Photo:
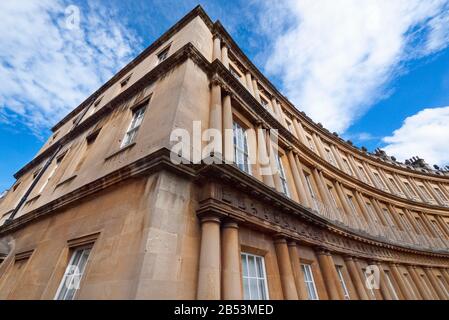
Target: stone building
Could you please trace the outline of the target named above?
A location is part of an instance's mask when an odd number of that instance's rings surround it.
[[[432,169],[419,158],[401,164],[380,150],[370,153],[343,140],[296,109],[249,60],[218,21],[213,23],[201,7],[196,7],[56,125],[53,134],[34,158],[15,174],[17,180],[0,202],[0,299],[355,299],[449,299],[449,172],[439,169]],[[184,129],[192,135],[194,121],[203,129],[232,130],[235,143],[223,142],[224,152],[239,159],[238,164],[200,163],[173,163],[171,135],[175,129]],[[248,160],[257,153],[269,154],[268,167],[275,169],[272,175],[261,174],[262,164]],[[278,148],[274,148],[268,135],[259,132],[277,132]],[[192,152],[202,151],[207,142],[190,145]],[[246,129],[259,129],[256,136],[245,133]],[[209,159],[220,159],[221,153],[214,151]]]

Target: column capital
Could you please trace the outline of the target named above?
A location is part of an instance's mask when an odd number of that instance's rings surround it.
[[[330,251],[326,248],[322,247],[316,247],[315,249],[315,253],[318,255],[324,255],[329,256],[331,255]]]
[[[233,220],[224,220],[222,224],[222,228],[230,228],[239,229],[239,226],[237,222]]]
[[[229,50],[231,46],[229,45],[228,41],[224,40],[226,39],[221,38],[221,47],[222,49],[225,48],[228,50]],[[217,35],[217,37],[220,37],[220,35]]]
[[[344,261],[353,261],[354,259],[354,257],[350,255],[346,255],[344,256],[343,257]]]
[[[200,220],[201,224],[208,222],[214,222],[220,224],[222,220],[223,216],[217,213],[205,213],[207,214],[202,214],[198,216],[199,220]]]
[[[215,74],[211,77],[210,82],[210,86],[218,86],[222,87],[224,85],[222,79],[216,74]]]
[[[298,243],[296,241],[292,240],[288,241],[288,246],[291,247],[297,247]]]
[[[273,240],[275,244],[287,244],[287,240],[285,236],[281,234],[276,234],[275,236],[274,234]]]

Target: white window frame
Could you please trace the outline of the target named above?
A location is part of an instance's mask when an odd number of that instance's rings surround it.
[[[132,119],[123,139],[121,146],[121,148],[123,148],[133,143],[136,137],[138,131],[143,121],[144,116],[146,112],[147,105],[142,105],[144,106],[139,107],[133,111]]]
[[[163,49],[157,54],[158,64],[162,63],[164,61],[168,58],[169,51],[170,49],[170,45]]]
[[[336,163],[333,155],[331,150],[330,149],[330,148],[325,147],[324,149],[326,153],[328,160],[328,162],[334,166],[336,166]]]
[[[251,175],[251,166],[249,162],[249,156],[248,141],[246,132],[240,124],[236,122],[233,123],[234,157],[234,161],[237,166],[243,171]]]
[[[78,291],[79,291],[79,286],[82,282],[92,249],[92,245],[77,248],[73,250],[69,263],[67,266],[62,279],[60,285],[54,298],[54,300],[74,300]],[[67,290],[63,293],[64,286],[68,283],[73,284],[75,280],[78,282],[74,291],[73,295],[67,299],[67,295],[71,290]],[[87,256],[83,266],[80,266],[79,263],[83,260],[81,259],[87,251]],[[75,272],[79,270],[81,272]],[[63,296],[59,295],[63,294]]]
[[[304,282],[306,286],[307,291],[309,300],[319,300],[319,298],[315,283],[313,274],[313,270],[311,264],[301,264],[302,271],[304,276]]]
[[[436,187],[434,187],[434,189],[436,193],[442,202],[447,202],[448,200],[440,188]]]
[[[315,147],[313,141],[313,139],[311,137],[307,136],[306,135],[306,139],[308,143],[310,150],[314,151],[315,153]]]
[[[416,194],[409,182],[405,181],[403,181],[404,184],[407,190],[410,194],[411,197],[416,198]]]
[[[347,198],[347,203],[348,201],[350,208],[351,206],[351,209],[355,215],[359,216],[359,214],[353,199],[355,198],[352,195],[346,194]]]
[[[348,289],[346,285],[342,271],[343,267],[341,266],[336,266],[337,273],[340,281],[340,283],[342,287],[344,295],[344,299],[346,300],[350,300],[350,295]]]
[[[244,295],[245,296],[246,292],[245,287],[245,280],[247,280],[249,297],[243,297],[247,300],[269,300],[269,294],[267,282],[267,278],[265,266],[265,261],[263,256],[256,255],[248,253],[243,252],[241,253],[242,273],[242,284]],[[256,282],[257,286],[257,294],[265,295],[265,297],[255,299],[252,295],[250,283],[251,280]],[[256,275],[252,275],[249,267],[250,266],[249,261],[250,257],[254,259]],[[248,273],[245,275],[245,269],[243,263],[244,259],[246,264]],[[262,275],[259,274],[259,271],[262,271]],[[258,266],[258,262],[260,265]],[[263,283],[261,286],[261,282]]]
[[[422,192],[424,196],[424,200],[426,201],[430,201],[434,199],[432,197],[424,185],[418,185],[419,189],[421,189]]]
[[[373,172],[374,178],[375,176],[376,181],[379,185],[378,187],[384,190],[385,188],[385,184],[380,176],[380,174],[376,172]]]
[[[51,179],[54,175],[61,162],[63,158],[62,156],[61,158],[57,158],[55,164],[49,174],[47,178],[43,184],[40,188],[38,194],[41,194],[50,181]]]
[[[269,110],[269,105],[268,101],[264,98],[261,97],[261,104],[265,109]]]
[[[275,155],[276,161],[278,168],[279,172],[279,176],[280,178],[283,191],[283,192],[286,196],[290,197],[290,196],[287,179],[285,173],[285,172],[281,159],[281,157],[276,153]]]

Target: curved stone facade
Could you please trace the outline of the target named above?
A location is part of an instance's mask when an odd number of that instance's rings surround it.
[[[35,158],[16,174],[17,181],[0,202],[0,236],[3,240],[0,270],[0,298],[197,299],[449,299],[449,172],[430,168],[422,159],[415,158],[402,164],[378,150],[373,154],[353,146],[314,122],[282,96],[248,59],[219,22],[213,23],[201,8],[197,7],[53,128],[54,133]],[[202,130],[211,128],[223,134],[223,149],[213,150],[212,162],[173,164],[170,137],[176,128],[194,135],[194,122],[199,122]],[[80,287],[65,290],[63,283],[70,275],[67,266],[79,263]],[[242,160],[236,164],[218,164],[222,156]],[[207,140],[190,146],[192,154],[207,146]],[[225,140],[226,129],[234,133],[230,140]],[[270,132],[277,137],[276,147],[271,143]],[[266,168],[274,169],[272,174],[264,174]],[[262,153],[268,162],[260,161]]]

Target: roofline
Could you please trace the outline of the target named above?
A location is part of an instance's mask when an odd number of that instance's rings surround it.
[[[200,16],[209,28],[212,30],[214,24],[201,5],[198,5],[188,13],[150,45],[136,57],[118,72],[109,80],[93,93],[79,105],[69,113],[61,120],[57,124],[51,128],[51,132],[55,132],[87,106],[89,106],[91,102],[95,101],[103,92],[126,74],[133,68],[155,51],[162,44],[168,40],[172,35],[176,33],[195,18]]]

